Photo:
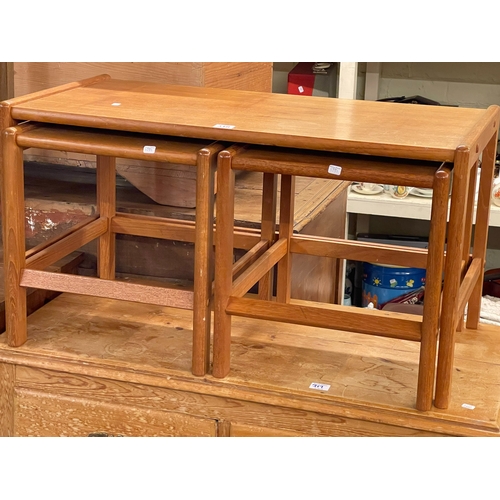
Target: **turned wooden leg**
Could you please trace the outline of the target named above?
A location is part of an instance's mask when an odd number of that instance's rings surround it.
[[[225,312],[231,294],[232,284],[234,213],[234,194],[235,176],[231,166],[231,159],[234,151],[230,148],[219,153],[217,165],[217,204],[215,250],[215,281],[214,304],[214,337],[213,360],[213,376],[223,378],[229,373],[230,367],[231,323],[231,316]]]
[[[466,206],[466,215],[464,231],[464,239],[462,253],[462,261],[463,263],[461,277],[461,282],[463,282],[470,262],[470,257],[472,234],[475,199],[476,184],[478,168],[478,162],[476,161],[470,171],[469,178],[469,183]],[[460,317],[457,327],[457,331],[462,331],[464,326],[464,321],[465,311],[459,311]]]
[[[433,185],[433,193],[430,228],[426,276],[425,298],[424,303],[418,381],[416,406],[418,410],[425,411],[431,410],[434,390],[435,370],[440,311],[444,253],[446,234],[446,225],[448,209],[448,198],[450,182],[450,168],[442,167],[436,173]]]
[[[466,216],[466,198],[468,189],[469,177],[468,167],[469,161],[469,149],[460,146],[457,150],[455,157],[455,164],[453,172],[453,183],[449,225],[448,230],[447,248],[443,292],[441,322],[436,385],[435,406],[443,409],[448,407],[451,395],[451,388],[454,356],[455,338],[456,327],[460,318],[458,309],[458,297],[461,280],[461,275],[465,220]]]
[[[490,200],[494,171],[498,133],[496,132],[490,140],[483,153],[482,159],[481,174],[477,206],[475,230],[473,248],[472,254],[473,258],[480,258],[482,263],[479,277],[469,300],[466,326],[473,329],[477,329],[479,321],[480,315],[482,291],[487,246],[491,200]]]
[[[207,373],[209,369],[210,359],[211,301],[212,295],[212,284],[214,276],[213,226],[214,222],[214,180],[216,165],[217,152],[220,148],[213,146],[199,150],[197,161],[196,205],[195,245],[194,268],[193,331],[192,372],[195,376],[201,376]]]
[[[7,343],[11,346],[17,347],[25,343],[27,339],[27,308],[26,289],[20,286],[21,275],[26,264],[25,253],[25,222],[24,189],[23,154],[22,149],[16,144],[17,128],[12,127],[3,131],[2,138],[3,169],[2,176],[2,215],[4,258],[5,300],[5,320],[7,339]]]

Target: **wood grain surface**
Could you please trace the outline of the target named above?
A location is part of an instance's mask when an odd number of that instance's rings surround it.
[[[0,75],[8,74],[2,70],[9,64],[11,78],[2,87],[2,100],[35,92],[105,72],[114,78],[133,79],[166,84],[227,88],[270,92],[272,88],[272,63],[202,63],[134,62],[119,63],[105,62],[99,63],[83,62],[77,63],[59,62],[20,62],[16,63],[2,63]],[[130,182],[157,203],[168,205],[195,208],[196,169],[191,166],[174,162],[166,163],[126,159],[117,159],[117,171]],[[95,167],[95,157],[91,154],[32,148],[27,153],[26,157],[32,161],[51,162],[68,165],[77,164]]]
[[[343,152],[426,160],[453,161],[456,148],[466,140],[473,143],[486,125],[498,114],[498,106],[493,106],[488,110],[436,106],[410,106],[403,104],[317,97],[305,99],[301,96],[225,89],[189,87],[123,80],[108,79],[86,86],[81,86],[18,104],[12,100],[12,117],[17,120],[29,120],[139,132],[173,135],[225,141]],[[289,115],[293,107],[293,120]]]
[[[190,375],[191,351],[190,311],[63,294],[30,317],[28,343],[16,349],[8,348],[0,337],[0,370],[14,362],[17,374],[11,390],[17,395],[16,411],[21,415],[15,434],[74,435],[106,430],[109,434],[158,434],[178,425],[178,434],[202,435],[213,427],[207,420],[228,422],[224,430],[231,435],[388,436],[435,435],[500,436],[497,386],[500,381],[498,328],[480,324],[478,332],[466,330],[457,334],[453,396],[449,409],[420,412],[414,409],[417,375],[418,343],[280,323],[269,323],[243,318],[233,318],[232,369],[228,378],[218,380],[209,375],[200,378]],[[331,385],[328,391],[318,391],[308,388],[313,382]],[[4,406],[13,399],[2,392]],[[145,423],[142,430],[137,419]]]
[[[90,77],[97,74],[106,73],[115,78],[132,79],[169,84],[227,88],[234,88],[264,91],[271,91],[272,81],[272,63],[235,63],[199,62],[80,62],[76,63],[68,62],[17,62],[13,63],[15,90],[15,96],[27,94],[49,88],[69,82]]]

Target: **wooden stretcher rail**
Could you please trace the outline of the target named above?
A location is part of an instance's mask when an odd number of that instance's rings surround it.
[[[114,216],[111,220],[111,231],[115,233],[148,237],[194,243],[195,239],[195,223],[192,221],[180,221],[176,219],[172,219],[157,217],[132,214],[125,214],[121,213]]]
[[[260,232],[258,229],[250,228],[235,228],[233,235],[234,239],[234,248],[239,249],[245,250],[249,250],[255,246],[261,240]],[[214,227],[214,235],[216,231]]]
[[[427,264],[427,249],[411,249],[401,246],[380,244],[361,241],[352,241],[306,235],[293,235],[291,239],[290,252],[295,253],[336,258],[348,259],[356,261],[364,261],[409,267],[426,268]]]
[[[239,259],[234,263],[232,273],[234,278],[238,276],[241,272],[247,268],[263,255],[265,251],[269,248],[269,241],[265,240],[260,240],[255,246],[250,249]]]
[[[285,238],[277,242],[262,255],[258,261],[254,263],[242,274],[234,281],[232,292],[232,296],[240,297],[246,294],[250,288],[254,285],[276,264],[287,254],[288,242]]]
[[[34,270],[39,270],[44,269],[88,243],[104,234],[107,230],[109,221],[107,218],[101,218],[87,223],[75,231],[70,230],[68,234],[54,243],[44,248],[30,257],[26,261],[26,268]]]
[[[472,262],[468,268],[464,278],[460,286],[459,293],[457,308],[456,312],[457,318],[461,318],[460,317],[471,295],[476,284],[481,271],[481,259],[477,258],[473,258]]]
[[[24,287],[32,287],[62,292],[121,300],[187,309],[193,309],[193,291],[179,290],[155,286],[144,285],[126,282],[115,281],[43,271],[27,269],[22,272],[20,284]]]
[[[26,251],[25,256],[27,259],[37,253],[54,244],[64,238],[77,231],[91,222],[97,220],[99,216],[90,216],[81,221],[65,231],[53,237],[49,240],[43,242],[31,248]]]
[[[119,213],[111,219],[111,230],[118,234],[125,234],[129,235],[150,237],[194,243],[195,239],[195,222],[172,219],[134,214]],[[250,228],[235,228],[234,235],[234,244],[237,249],[249,250],[260,241],[260,233],[258,229]]]
[[[250,298],[230,297],[226,310],[228,314],[264,320],[341,330],[413,341],[421,341],[421,317],[414,315],[381,311],[372,309],[352,308],[347,309],[342,306],[302,301],[293,301],[287,304]]]

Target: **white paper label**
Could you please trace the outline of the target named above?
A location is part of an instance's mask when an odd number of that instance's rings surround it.
[[[143,151],[145,153],[151,154],[155,153],[156,147],[157,146],[144,146]]]
[[[118,102],[115,102],[110,105],[115,106],[119,106],[122,104]]]
[[[299,86],[298,89],[299,93],[303,93],[304,92],[304,88],[301,86]]]
[[[324,391],[328,391],[330,387],[330,385],[324,384],[314,383],[310,383],[312,384],[308,387],[311,389],[319,390]]]
[[[215,124],[213,128],[231,129],[234,129],[235,127],[234,125],[220,124]]]
[[[329,165],[328,169],[328,173],[335,175],[340,175],[342,171],[342,167],[335,165]]]
[[[467,404],[465,403],[461,405],[463,406],[461,407],[472,410],[476,408],[475,407],[474,405]]]

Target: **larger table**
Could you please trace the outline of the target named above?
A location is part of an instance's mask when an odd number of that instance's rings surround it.
[[[117,80],[102,75],[95,78],[70,84],[2,103],[1,130],[26,121],[56,124],[66,127],[77,127],[215,140],[228,144],[240,143],[356,155],[428,162],[443,162],[453,169],[453,181],[450,220],[447,229],[447,250],[440,322],[440,351],[437,376],[436,406],[444,408],[448,405],[453,364],[454,333],[468,302],[467,327],[476,328],[479,320],[481,287],[484,269],[490,205],[489,201],[494,169],[500,109],[497,105],[486,110],[423,106],[273,94],[254,92],[176,86]],[[7,280],[15,280],[18,285],[23,273],[17,262],[18,257],[6,248],[5,259]],[[473,244],[470,252],[472,228],[472,207],[478,161],[481,161],[481,177]],[[4,201],[4,220],[9,224],[10,212]],[[9,146],[4,146],[4,157],[9,158]],[[331,178],[339,178],[334,169]]]

